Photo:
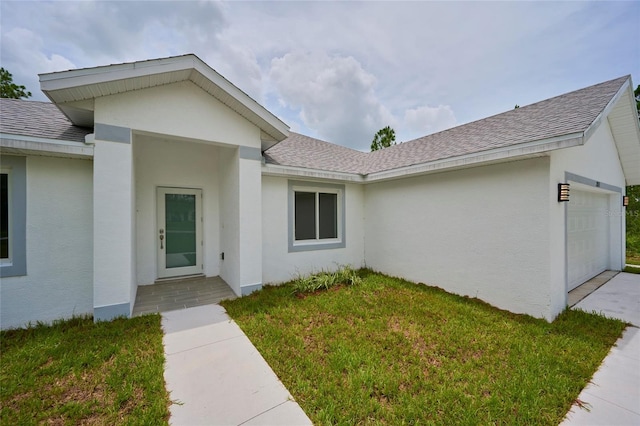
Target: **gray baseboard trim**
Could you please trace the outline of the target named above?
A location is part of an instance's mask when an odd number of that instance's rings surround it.
[[[258,283],[256,284],[241,286],[241,296],[245,296],[262,289],[262,283]]]
[[[94,322],[103,321],[109,321],[119,317],[124,317],[129,318],[131,310],[130,309],[130,303],[122,303],[122,304],[102,306],[100,307],[94,307],[93,318],[94,316]]]

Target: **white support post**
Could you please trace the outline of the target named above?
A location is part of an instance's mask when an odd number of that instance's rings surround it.
[[[132,292],[134,272],[134,232],[133,183],[133,163],[131,139],[129,130],[129,141],[120,139],[116,141],[100,140],[97,131],[94,151],[93,194],[94,272],[94,321],[109,320],[121,316],[130,317],[133,307]]]
[[[240,285],[241,295],[245,295],[260,289],[262,285],[262,199],[261,176],[261,162],[253,158],[245,158],[239,157],[239,164],[239,233],[240,271]]]

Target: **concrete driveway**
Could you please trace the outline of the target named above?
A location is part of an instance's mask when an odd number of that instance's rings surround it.
[[[577,304],[573,309],[581,309],[588,312],[598,312],[608,317],[621,319],[634,325],[628,327],[607,356],[589,384],[583,389],[578,398],[586,408],[582,408],[574,404],[561,425],[640,425],[640,327],[640,278],[640,274],[620,273]]]

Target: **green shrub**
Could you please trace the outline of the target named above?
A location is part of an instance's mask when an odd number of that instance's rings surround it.
[[[305,293],[310,293],[321,290],[325,290],[338,285],[354,285],[358,284],[362,281],[356,270],[355,270],[349,266],[341,266],[339,269],[333,272],[329,271],[322,271],[318,273],[306,276],[301,276],[294,280],[293,285],[294,294]]]

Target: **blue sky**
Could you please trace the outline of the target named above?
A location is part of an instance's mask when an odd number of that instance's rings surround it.
[[[0,4],[0,64],[14,74],[15,82],[26,85],[35,100],[46,100],[39,87],[37,74],[81,67],[87,67],[191,53],[199,57],[291,126],[291,130],[366,151],[376,130],[390,124],[401,142],[521,106],[630,73],[635,86],[640,83],[640,2],[306,2],[102,1],[16,2],[3,0]]]

